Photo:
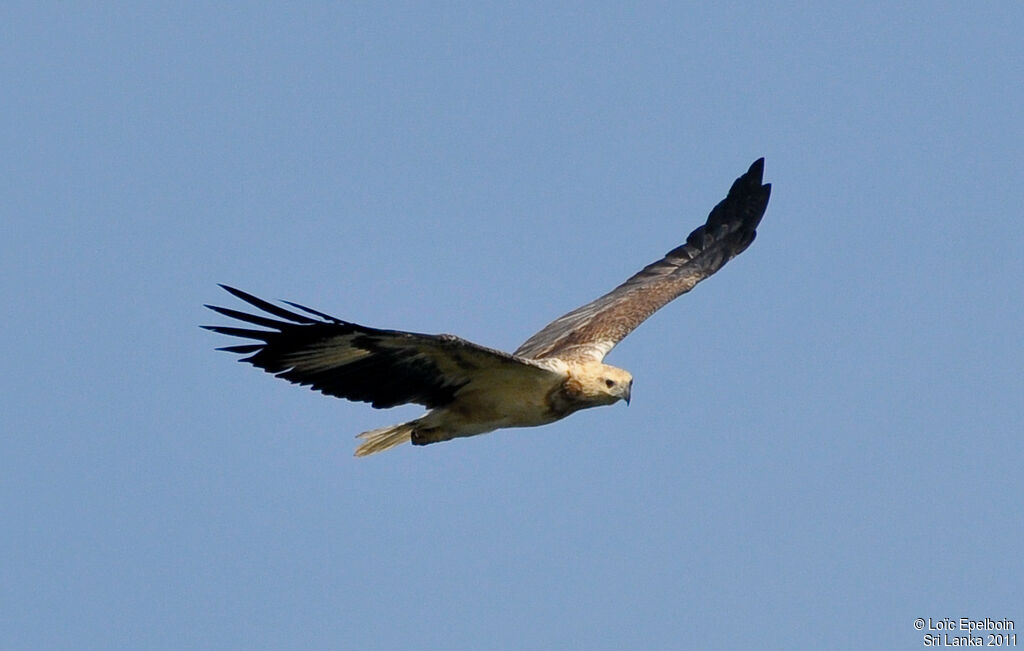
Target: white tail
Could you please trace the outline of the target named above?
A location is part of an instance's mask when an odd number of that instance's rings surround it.
[[[410,441],[412,432],[419,423],[419,419],[412,421],[388,427],[372,430],[359,434],[356,438],[363,439],[363,443],[359,445],[355,451],[355,456],[360,457],[384,451]]]

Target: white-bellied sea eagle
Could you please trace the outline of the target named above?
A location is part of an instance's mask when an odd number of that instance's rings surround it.
[[[501,428],[537,426],[557,421],[579,410],[629,400],[633,378],[629,372],[603,363],[604,356],[621,340],[657,310],[713,274],[752,243],[769,200],[770,185],[762,183],[764,160],[760,158],[733,184],[726,198],[713,208],[706,222],[691,233],[683,243],[603,296],[554,320],[511,353],[491,349],[449,334],[431,335],[365,327],[288,301],[289,310],[223,284],[222,288],[267,314],[258,315],[218,306],[206,306],[225,316],[258,327],[202,326],[212,331],[255,341],[220,349],[244,355],[242,360],[284,379],[330,395],[385,408],[410,403],[429,408],[426,414],[409,422],[364,432],[355,454],[363,457],[407,442],[422,445],[486,433]]]

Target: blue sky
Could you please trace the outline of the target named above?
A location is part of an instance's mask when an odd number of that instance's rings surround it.
[[[368,3],[191,6],[125,3],[7,3],[0,11],[0,267],[5,318],[0,426],[0,644],[4,649],[669,648],[918,648],[917,617],[1024,619],[1021,501],[1024,469],[1024,260],[1023,7],[1018,3],[914,3],[847,6],[747,3],[572,4]],[[202,303],[237,305],[215,283],[295,301],[371,326],[450,333],[509,351],[553,318],[597,296],[681,242],[754,159],[762,156],[774,193],[756,243],[715,277],[656,314],[607,358],[635,375],[632,405],[590,410],[553,425],[354,459],[354,434],[418,414],[417,407],[383,411],[318,395],[257,372],[212,349],[228,342],[196,325],[219,321]]]

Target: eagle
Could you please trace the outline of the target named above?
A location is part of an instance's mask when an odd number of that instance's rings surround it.
[[[685,242],[602,296],[552,321],[510,354],[448,334],[426,334],[366,327],[286,300],[289,309],[223,284],[221,288],[264,313],[254,314],[208,304],[204,307],[255,328],[215,325],[201,327],[250,342],[217,349],[245,356],[241,360],[293,383],[310,387],[324,394],[387,408],[415,402],[429,410],[412,421],[361,433],[355,455],[360,457],[383,451],[406,442],[423,445],[487,433],[502,428],[541,426],[564,418],[579,410],[630,400],[633,377],[629,372],[602,362],[614,346],[661,307],[692,288],[750,246],[767,207],[771,186],[763,183],[763,157],[733,183],[726,197],[714,207],[705,223],[690,233]]]

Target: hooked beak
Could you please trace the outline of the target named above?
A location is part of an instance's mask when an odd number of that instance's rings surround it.
[[[631,381],[625,388],[622,398],[628,406],[630,402],[631,393],[632,385]]]

